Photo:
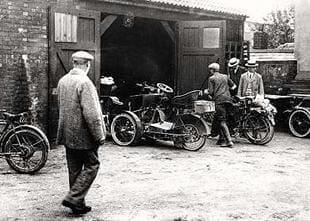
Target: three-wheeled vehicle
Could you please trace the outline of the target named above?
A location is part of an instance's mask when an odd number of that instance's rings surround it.
[[[206,141],[208,133],[208,126],[201,116],[193,113],[194,103],[198,98],[200,90],[195,90],[179,96],[173,96],[173,89],[167,85],[158,82],[155,87],[142,82],[142,84],[137,84],[141,89],[141,93],[129,96],[125,101],[120,101],[117,97],[111,96],[102,96],[102,108],[108,130],[110,131],[114,142],[121,146],[134,145],[138,143],[143,138],[158,140],[172,141],[176,147],[182,148],[193,151],[197,150],[203,147]]]

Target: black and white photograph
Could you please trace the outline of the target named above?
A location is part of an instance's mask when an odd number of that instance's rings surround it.
[[[0,0],[0,221],[213,221],[310,221],[310,0]]]

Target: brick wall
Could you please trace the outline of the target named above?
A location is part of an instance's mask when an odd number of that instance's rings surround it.
[[[51,0],[47,1],[37,0],[0,0],[0,90],[1,94],[0,99],[0,109],[5,109],[12,112],[30,111],[33,123],[46,131],[47,125],[48,90],[48,35],[47,31],[48,13],[47,6],[54,1]]]

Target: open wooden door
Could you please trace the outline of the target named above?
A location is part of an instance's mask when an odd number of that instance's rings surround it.
[[[200,89],[203,83],[208,76],[208,65],[213,62],[218,62],[221,67],[221,71],[225,71],[225,57],[226,23],[225,21],[219,21],[212,20],[208,21],[187,21],[178,23],[179,27],[178,67],[178,73],[176,77],[177,92],[180,94],[187,92],[194,89]]]
[[[58,117],[58,110],[56,89],[59,79],[69,71],[72,67],[71,57],[74,52],[79,50],[83,50],[88,52],[94,56],[94,61],[92,62],[90,71],[88,75],[97,87],[99,90],[100,68],[100,12],[84,10],[67,9],[54,7],[50,8],[49,19],[49,89],[48,87],[49,95],[49,111],[48,134],[50,138],[55,138],[57,129]]]

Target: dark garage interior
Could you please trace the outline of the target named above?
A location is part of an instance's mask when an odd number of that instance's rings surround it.
[[[101,38],[101,76],[112,76],[117,86],[122,88],[122,94],[118,94],[118,96],[123,97],[124,95],[128,96],[129,90],[131,94],[136,93],[133,89],[136,83],[146,82],[149,84],[154,84],[160,82],[167,84],[173,87],[175,68],[174,64],[175,64],[174,56],[175,52],[175,47],[174,43],[159,20],[155,20],[142,18],[134,18],[129,25],[124,24],[124,16],[119,16],[104,34]]]

